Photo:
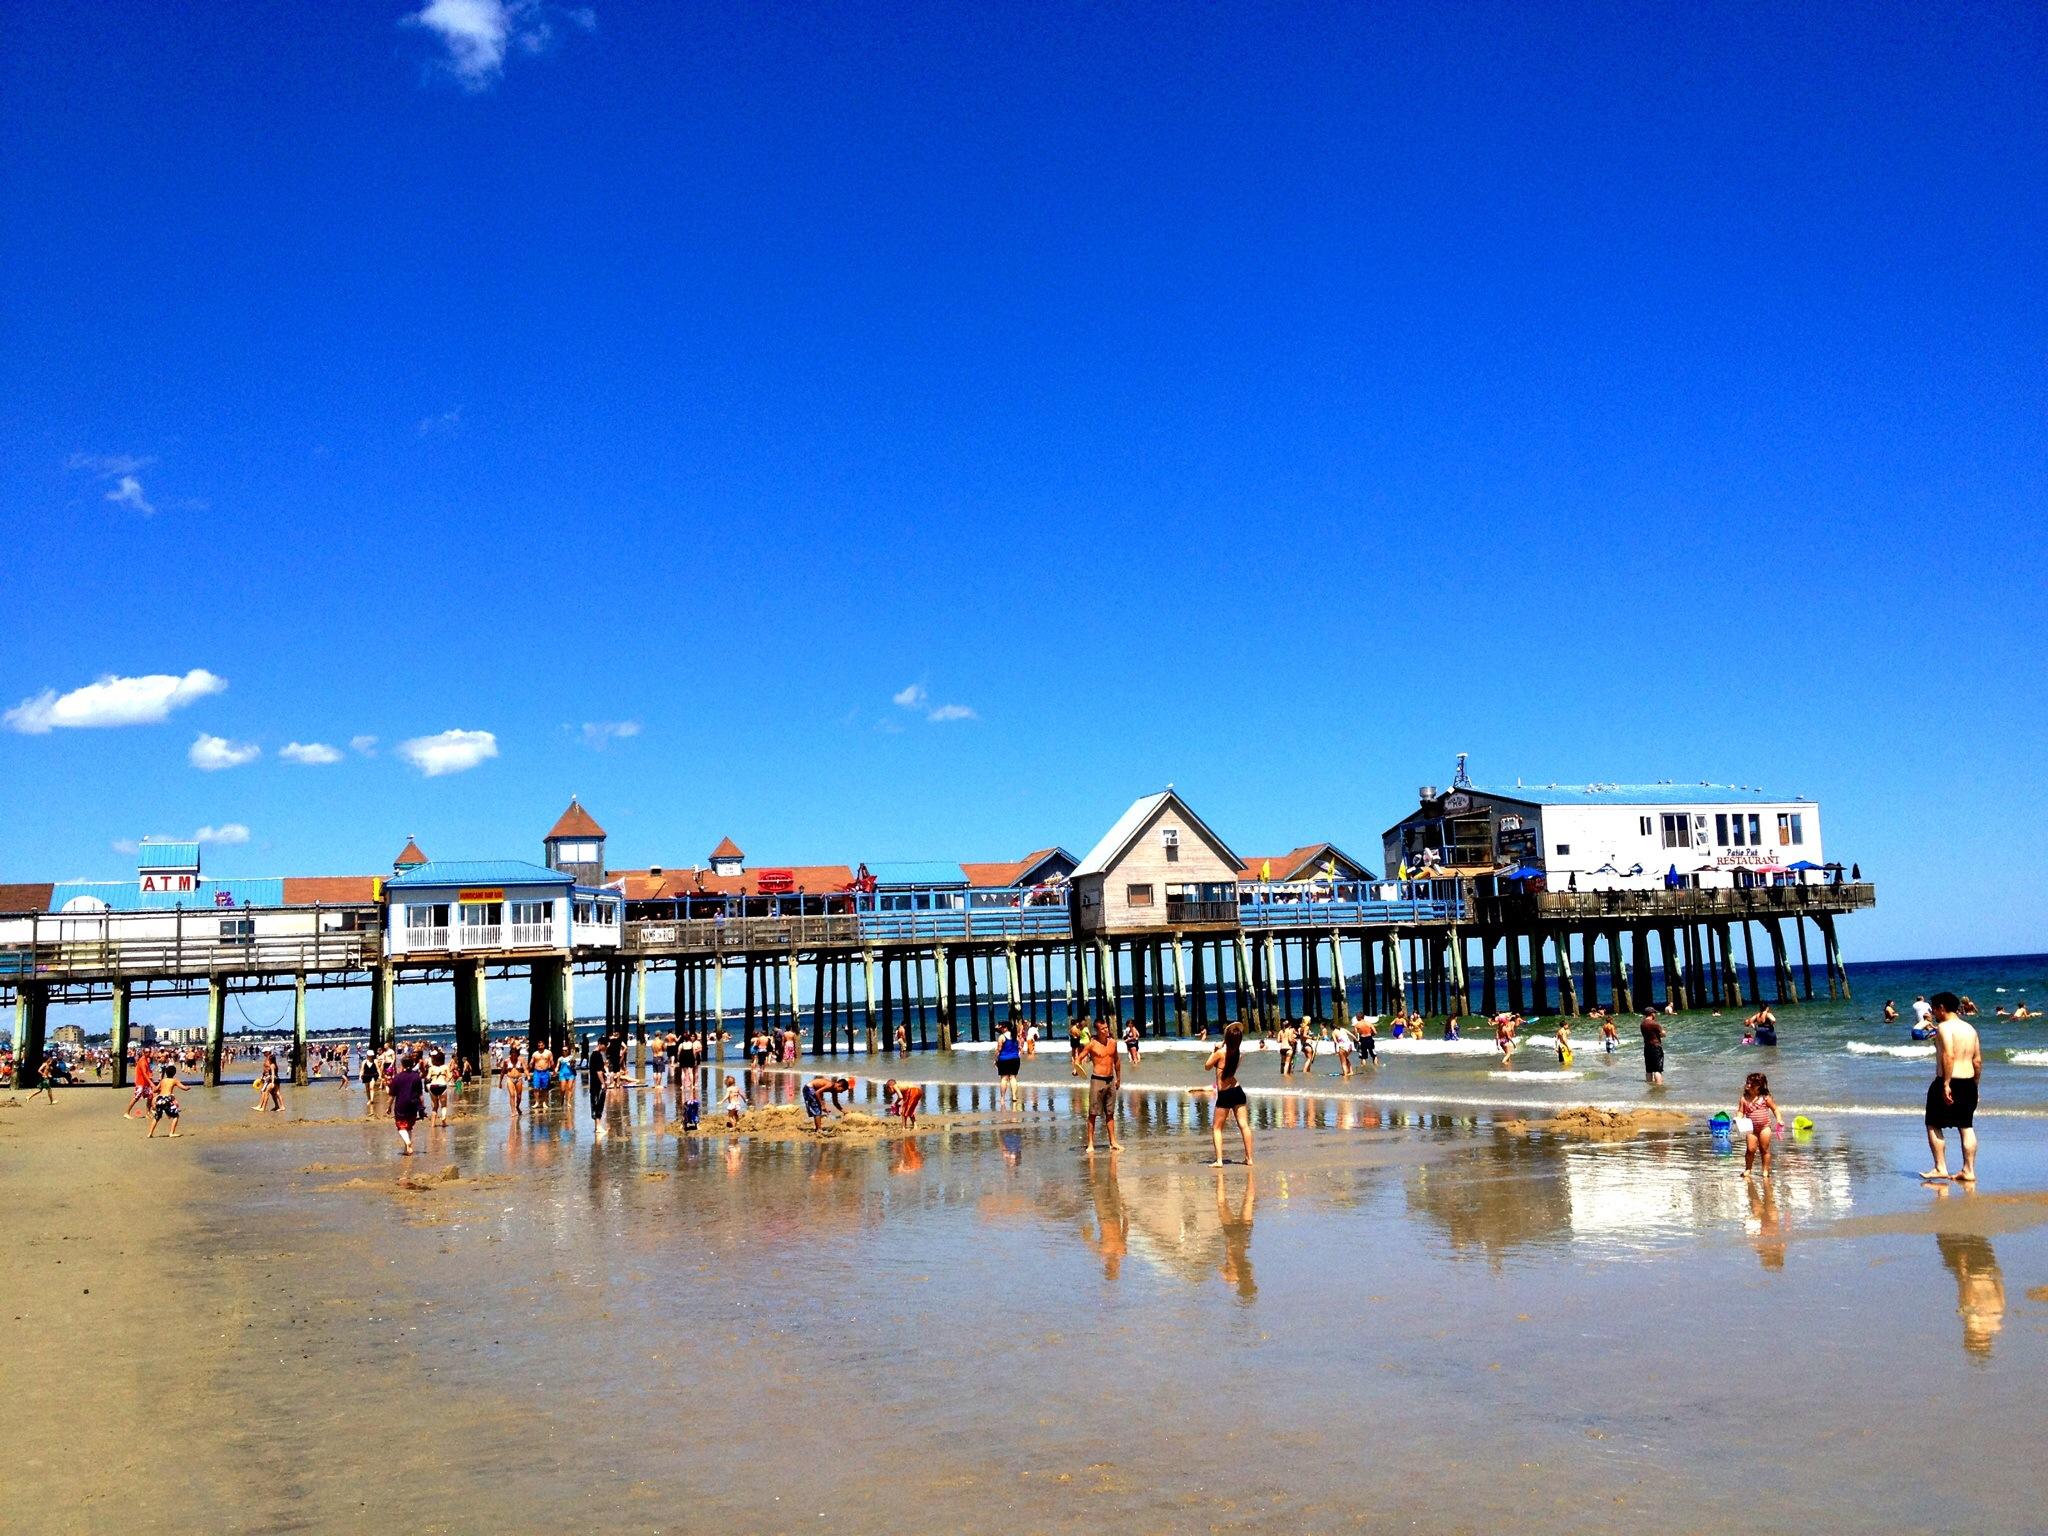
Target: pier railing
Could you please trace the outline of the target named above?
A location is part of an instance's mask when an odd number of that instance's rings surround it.
[[[1628,920],[1762,917],[1847,912],[1875,906],[1875,884],[1861,883],[1761,886],[1731,889],[1623,890],[1591,892],[1543,892],[1530,895],[1482,896],[1475,899],[1478,921],[1489,924],[1512,924],[1533,919],[1575,921],[1609,918]]]
[[[1453,898],[1335,899],[1264,902],[1246,901],[1239,909],[1239,921],[1248,929],[1378,926],[1457,921],[1464,915],[1464,902]]]
[[[98,939],[47,941],[0,947],[0,977],[9,980],[142,980],[211,975],[306,974],[365,971],[379,963],[382,947],[378,933],[358,930],[287,936],[257,936],[217,939],[202,938]]]

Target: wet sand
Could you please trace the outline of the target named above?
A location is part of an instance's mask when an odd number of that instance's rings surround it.
[[[2048,1484],[2037,1449],[2048,1371],[2048,1139],[2022,1125],[1987,1139],[1984,1191],[1921,1187],[1918,1130],[1879,1121],[1829,1127],[1785,1146],[1775,1183],[1746,1180],[1698,1127],[1596,1140],[1467,1113],[1286,1098],[1261,1105],[1257,1167],[1206,1170],[1205,1107],[1185,1093],[1134,1093],[1120,1157],[1083,1158],[1066,1088],[1035,1086],[1014,1120],[981,1088],[937,1092],[935,1132],[911,1138],[677,1137],[672,1106],[643,1093],[599,1142],[581,1104],[514,1123],[500,1097],[401,1160],[388,1123],[358,1118],[348,1089],[288,1090],[286,1117],[250,1115],[244,1091],[194,1092],[183,1138],[146,1144],[109,1090],[0,1109],[8,1220],[0,1288],[18,1433],[0,1488],[10,1530],[125,1530],[144,1509],[187,1530],[352,1530],[396,1520],[418,1529],[1030,1531],[1342,1529],[1688,1531],[1755,1523],[1856,1531],[2036,1529]]]

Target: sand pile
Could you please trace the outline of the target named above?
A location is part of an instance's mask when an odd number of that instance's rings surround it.
[[[1679,1129],[1690,1123],[1690,1117],[1680,1112],[1654,1109],[1610,1109],[1587,1105],[1568,1109],[1549,1119],[1529,1121],[1519,1120],[1504,1122],[1501,1128],[1515,1135],[1543,1131],[1586,1139],[1625,1139],[1645,1132]]]
[[[748,1109],[741,1114],[737,1127],[730,1127],[723,1112],[706,1113],[696,1131],[676,1131],[681,1136],[715,1137],[746,1136],[758,1139],[809,1139],[847,1141],[873,1141],[906,1134],[893,1120],[880,1118],[860,1110],[849,1110],[842,1115],[826,1114],[821,1131],[813,1131],[810,1117],[797,1105],[773,1105]],[[935,1127],[940,1117],[924,1117],[933,1124],[920,1123],[919,1131]]]

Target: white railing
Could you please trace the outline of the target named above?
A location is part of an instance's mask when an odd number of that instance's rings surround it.
[[[500,946],[503,929],[498,925],[464,925],[459,930],[458,942],[462,949],[495,949]]]
[[[527,924],[514,923],[511,927],[511,948],[553,948],[553,923]]]
[[[416,950],[438,951],[448,949],[449,929],[445,926],[428,927],[409,926],[404,930],[406,947],[409,951]]]

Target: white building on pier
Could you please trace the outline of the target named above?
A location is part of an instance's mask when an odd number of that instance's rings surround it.
[[[1418,876],[1440,872],[1475,878],[1511,869],[1536,870],[1548,890],[1661,889],[1674,877],[1689,887],[1727,887],[1752,879],[1827,879],[1819,804],[1803,797],[1780,797],[1750,786],[1666,782],[1654,784],[1526,785],[1421,790],[1418,809],[1383,833],[1385,868]]]

